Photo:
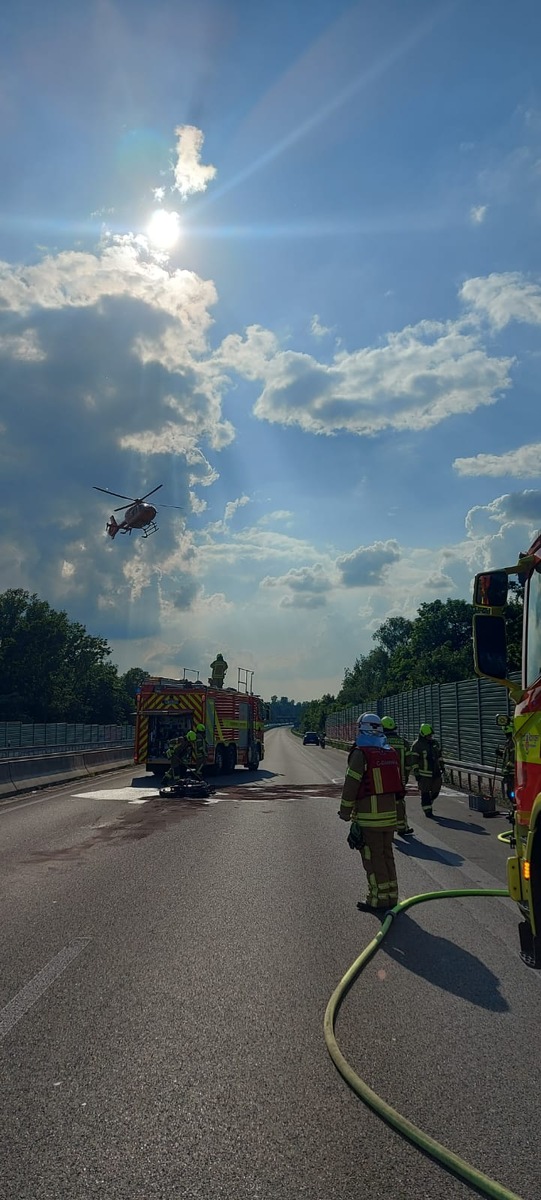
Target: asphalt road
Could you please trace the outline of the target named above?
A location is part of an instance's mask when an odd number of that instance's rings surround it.
[[[355,909],[364,884],[360,857],[346,847],[346,828],[336,815],[346,756],[330,748],[304,747],[288,730],[273,730],[260,771],[219,779],[212,802],[163,802],[137,768],[0,804],[0,1036],[3,1114],[0,1123],[0,1195],[8,1200],[80,1200],[219,1200],[358,1200],[363,1195],[395,1200],[462,1200],[473,1193],[382,1124],[348,1089],[327,1055],[322,1026],[327,1000],[342,976],[379,927],[376,918]],[[539,1198],[539,1023],[541,978],[518,960],[517,911],[508,899],[467,899],[421,905],[400,919],[344,1003],[337,1022],[338,1044],[355,1069],[380,1095],[446,1145],[527,1200]],[[448,794],[437,803],[438,821],[425,820],[415,795],[407,805],[416,841],[395,844],[401,896],[450,887],[505,886],[505,849],[495,835],[508,826],[503,819],[488,821],[470,812],[464,797]]]

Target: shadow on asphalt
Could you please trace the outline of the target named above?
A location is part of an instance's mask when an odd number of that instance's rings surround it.
[[[407,913],[399,916],[386,938],[382,948],[393,960],[437,987],[491,1012],[509,1012],[509,1005],[500,992],[500,980],[479,958],[447,939],[428,932],[419,925]]]
[[[488,830],[474,823],[466,822],[452,818],[441,816],[435,813],[433,819],[440,826],[472,833],[479,834],[484,836],[488,834]]]
[[[223,776],[211,772],[205,773],[205,777],[211,785],[220,789],[239,785],[243,781],[249,782],[283,778],[277,773],[262,769],[255,771],[245,769],[241,771],[240,768]],[[161,785],[163,774],[156,775],[148,773],[133,777],[130,787],[138,788],[158,789]],[[164,767],[163,775],[168,768]]]
[[[397,850],[407,857],[437,861],[448,865],[461,866],[464,862],[464,857],[454,851],[448,850],[442,851],[435,847],[430,846],[417,839],[413,839],[407,842],[400,840],[395,840],[393,844],[393,850]]]

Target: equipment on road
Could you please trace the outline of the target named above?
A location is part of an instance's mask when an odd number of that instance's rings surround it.
[[[142,683],[137,693],[134,762],[161,776],[168,764],[167,747],[171,741],[184,733],[193,755],[186,765],[198,765],[199,771],[213,768],[218,773],[232,772],[238,764],[255,771],[264,757],[264,728],[266,706],[262,699],[250,691],[252,672],[239,667],[237,688],[215,688],[203,683],[199,679],[152,677]]]
[[[131,498],[94,485],[94,489],[112,496],[128,500],[129,504],[115,509],[106,525],[106,531],[113,540],[118,532],[131,534],[132,530],[142,530],[142,537],[146,538],[152,533],[158,530],[155,520],[157,513],[156,507],[150,504],[144,503],[147,499],[161,488],[164,484],[160,484],[140,498]],[[116,522],[115,512],[125,512],[125,518],[120,522]],[[183,511],[178,505],[160,505],[159,507],[171,508]]]
[[[480,574],[475,577],[473,628],[474,662],[476,674],[505,686],[516,707],[511,722],[515,753],[513,822],[517,853],[508,859],[507,879],[510,896],[517,902],[523,919],[519,924],[521,958],[529,967],[541,969],[541,535],[538,535],[526,554],[520,554],[516,565]],[[509,587],[509,576],[518,576],[518,584],[511,585],[517,592],[524,588],[523,611],[523,644],[521,685],[508,678],[506,609]]]
[[[184,776],[170,783],[163,782],[159,790],[159,797],[173,799],[180,798],[193,799],[208,798],[214,793],[215,789],[205,780],[192,769],[188,769]]]

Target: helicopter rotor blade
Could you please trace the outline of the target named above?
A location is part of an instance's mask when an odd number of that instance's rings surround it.
[[[123,498],[135,503],[134,498],[128,497],[122,494],[112,492],[108,489],[106,489],[93,485],[94,490],[98,490],[107,494],[111,496],[114,496],[118,498]]]
[[[163,484],[161,484],[156,487],[150,491],[144,496],[140,498],[139,498],[137,502],[140,502],[144,500],[153,494],[162,487],[163,487]]]
[[[132,505],[127,505],[119,507],[113,510],[115,512],[119,512],[127,510]]]
[[[166,507],[172,509],[174,509],[180,511],[184,511],[184,509],[180,506],[171,505],[167,504],[161,504],[160,503],[159,508]]]

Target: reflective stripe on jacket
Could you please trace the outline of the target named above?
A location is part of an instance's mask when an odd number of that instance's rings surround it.
[[[411,752],[413,771],[421,777],[433,778],[442,774],[444,767],[444,763],[439,744],[436,739],[419,736],[412,746]]]
[[[411,759],[411,749],[409,741],[405,738],[398,734],[387,732],[386,736],[390,746],[395,750],[399,758],[402,782],[405,788],[409,775]]]
[[[362,749],[355,747],[350,753],[342,793],[341,810],[344,815],[350,810],[352,820],[361,826],[375,828],[396,828],[396,792],[402,793],[402,787],[398,757],[395,751],[389,749],[366,747]]]

